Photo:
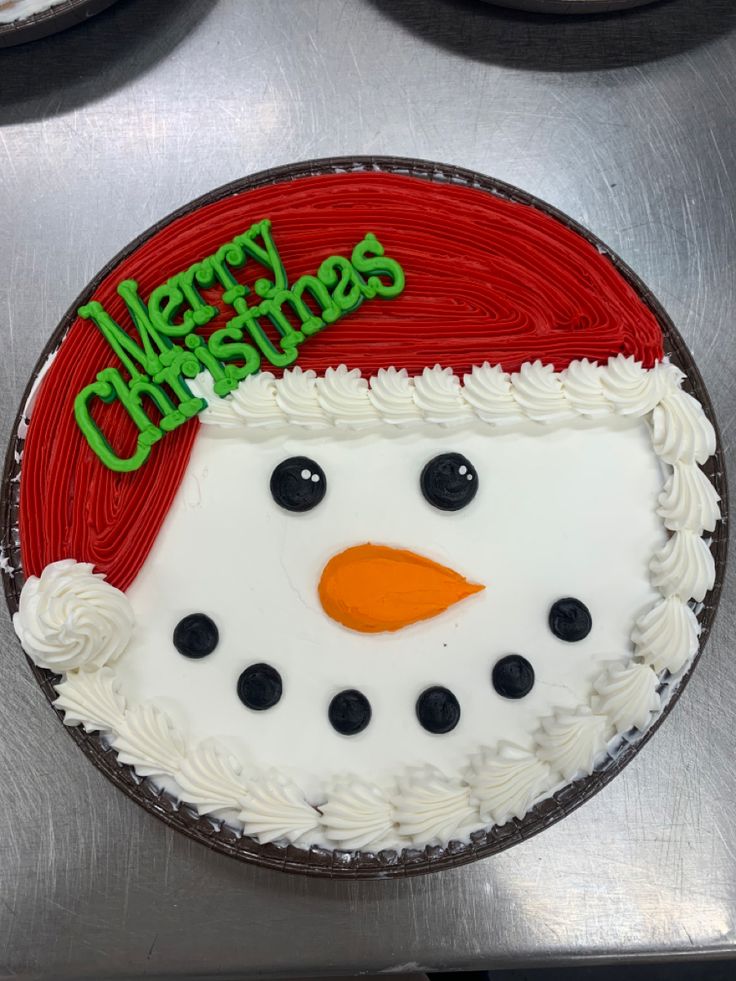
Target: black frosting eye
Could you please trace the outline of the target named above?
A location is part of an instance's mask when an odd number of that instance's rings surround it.
[[[461,712],[459,704],[454,694],[444,687],[437,686],[426,689],[419,697],[416,704],[416,714],[420,723],[427,731],[438,734],[444,734],[453,730],[459,722]]]
[[[534,686],[535,676],[533,668],[530,662],[520,655],[510,654],[500,659],[494,666],[492,672],[492,684],[497,693],[506,699],[520,699],[527,695]]]
[[[219,638],[218,628],[211,618],[202,613],[193,613],[180,620],[174,629],[173,638],[174,645],[179,653],[186,657],[194,659],[202,658],[212,653],[218,644]]]
[[[370,722],[372,712],[370,703],[364,694],[356,690],[345,690],[335,695],[330,703],[328,711],[328,717],[331,724],[336,731],[344,735],[354,735],[364,730]]]
[[[549,613],[549,626],[553,634],[560,639],[569,642],[576,642],[584,639],[589,634],[592,627],[592,620],[590,612],[584,603],[573,597],[561,598],[553,604]]]
[[[281,697],[283,688],[281,676],[276,669],[264,662],[251,665],[242,672],[237,682],[237,693],[241,701],[249,708],[255,710],[264,710],[272,707],[277,704]]]
[[[435,457],[426,464],[421,474],[420,483],[422,493],[427,501],[436,508],[447,511],[457,511],[469,504],[475,496],[478,486],[477,472],[469,460],[459,453],[445,453]]]
[[[294,512],[306,512],[317,506],[325,496],[326,488],[326,478],[323,470],[316,462],[306,457],[299,456],[290,458],[280,463],[273,471],[270,481],[270,489],[275,502],[284,509]]]

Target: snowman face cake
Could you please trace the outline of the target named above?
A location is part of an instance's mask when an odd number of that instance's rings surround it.
[[[251,372],[231,385],[203,359],[187,378],[189,399],[201,401],[196,437],[184,448],[152,541],[135,549],[135,575],[101,569],[89,543],[56,555],[26,581],[14,623],[25,650],[38,664],[62,675],[57,703],[67,723],[102,733],[124,762],[183,801],[259,841],[371,851],[467,840],[473,832],[517,818],[565,784],[592,771],[632,727],[644,730],[656,717],[662,678],[685,668],[697,650],[699,626],[693,608],[714,584],[713,561],[705,539],[719,518],[718,498],[699,466],[716,450],[713,431],[698,403],[682,390],[682,372],[658,357],[647,367],[636,351],[550,361],[542,343],[513,371],[478,354],[465,366],[430,364],[415,372],[393,364],[346,367],[330,349],[327,330],[340,334],[336,322],[319,335],[327,367]],[[140,511],[154,507],[155,488],[134,472],[107,482],[108,497],[86,509],[92,521],[116,521],[117,495],[134,486]],[[41,425],[34,405],[29,430]],[[484,194],[480,214],[495,202]]]

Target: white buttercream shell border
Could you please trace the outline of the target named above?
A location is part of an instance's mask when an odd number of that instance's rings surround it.
[[[86,636],[71,660],[55,636],[40,636],[37,610],[46,587],[52,597],[57,581],[89,583],[90,567],[77,577],[67,561],[47,567],[40,579],[28,579],[14,623],[19,638],[35,637],[28,653],[39,666],[58,672],[73,665],[57,688],[56,707],[65,712],[65,723],[104,733],[123,763],[133,766],[140,776],[174,780],[184,801],[204,813],[234,821],[261,843],[284,840],[307,847],[319,834],[336,849],[376,851],[386,847],[437,845],[519,817],[573,779],[591,773],[622,734],[648,728],[661,706],[660,690],[667,673],[680,673],[698,650],[699,625],[692,605],[702,601],[715,582],[715,565],[704,533],[712,532],[720,515],[716,491],[700,468],[716,451],[715,433],[697,400],[682,390],[683,372],[665,361],[648,370],[621,355],[601,367],[583,359],[558,372],[540,362],[526,363],[514,375],[484,363],[461,378],[437,365],[413,379],[404,371],[384,369],[368,380],[342,366],[321,376],[294,368],[278,380],[266,372],[251,376],[227,399],[209,398],[201,422],[244,432],[293,424],[316,429],[332,426],[359,431],[376,425],[461,424],[474,420],[500,427],[522,422],[557,424],[576,418],[600,418],[610,414],[648,419],[654,452],[671,469],[657,508],[671,537],[650,561],[651,581],[662,597],[635,622],[630,660],[611,662],[594,682],[589,705],[557,712],[542,721],[531,750],[503,742],[494,748],[480,747],[461,772],[450,777],[429,766],[402,771],[387,791],[351,775],[334,778],[325,799],[313,807],[294,783],[276,771],[247,773],[227,747],[208,741],[191,747],[163,708],[154,702],[129,706],[110,666],[120,651],[106,639],[106,650],[93,651]],[[121,619],[123,595],[96,576],[94,597]],[[108,608],[100,582],[110,590]],[[89,648],[89,658],[82,664],[80,651]],[[23,603],[26,590],[34,602]]]

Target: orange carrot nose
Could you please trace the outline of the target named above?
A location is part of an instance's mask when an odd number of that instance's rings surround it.
[[[483,585],[469,582],[455,571],[411,551],[370,544],[364,544],[349,548],[333,556],[324,567],[319,585],[319,597],[325,612],[332,618],[348,628],[363,632],[396,631],[412,623],[433,617],[468,596],[484,589]]]

